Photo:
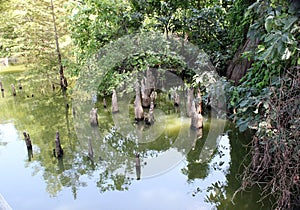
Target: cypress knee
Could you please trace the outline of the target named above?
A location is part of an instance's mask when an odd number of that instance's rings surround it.
[[[140,94],[141,95],[140,91],[139,84],[140,83],[136,82],[136,88],[135,86],[136,95],[134,103],[135,120],[139,121],[144,119],[144,113],[143,108],[141,102],[141,98]]]
[[[198,114],[195,107],[195,103],[193,100],[192,104],[191,117],[191,128],[198,129],[203,127],[203,118],[201,114],[199,112]]]
[[[112,99],[112,112],[115,113],[119,112],[118,104],[117,99],[117,95],[115,90],[113,90]]]

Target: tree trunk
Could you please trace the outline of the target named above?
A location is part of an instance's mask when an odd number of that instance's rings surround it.
[[[236,53],[233,59],[227,69],[226,75],[229,80],[233,80],[235,83],[235,85],[238,85],[241,78],[245,75],[247,71],[251,66],[253,62],[253,59],[249,60],[246,58],[242,58],[242,54],[247,51],[254,51],[256,48],[258,44],[258,39],[251,40],[253,39],[248,38],[245,43]]]
[[[60,83],[62,91],[65,92],[67,89],[68,83],[67,85],[67,80],[64,75],[64,71],[62,63],[62,58],[59,45],[57,29],[55,19],[54,7],[53,0],[51,0],[51,4],[52,14],[53,24],[55,36],[56,48],[58,58],[58,62],[60,67]]]

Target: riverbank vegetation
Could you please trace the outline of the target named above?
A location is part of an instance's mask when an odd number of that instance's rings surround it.
[[[245,165],[246,169],[242,176],[242,184],[240,190],[246,190],[254,185],[262,187],[262,199],[274,198],[274,208],[289,209],[299,207],[300,199],[300,111],[299,70],[300,26],[299,3],[295,0],[249,0],[215,0],[195,1],[129,0],[125,1],[95,0],[76,1],[66,0],[44,0],[36,1],[24,0],[6,1],[0,0],[0,10],[3,17],[0,21],[0,57],[15,57],[26,62],[27,74],[40,74],[52,84],[63,87],[64,77],[74,80],[84,73],[86,63],[103,47],[122,37],[136,33],[157,32],[164,34],[167,40],[172,37],[181,38],[183,50],[187,42],[191,43],[204,51],[220,76],[219,84],[226,90],[226,112],[240,130],[253,129],[255,133],[249,152],[250,164]],[[111,94],[112,89],[128,76],[128,72],[132,70],[142,71],[150,67],[172,70],[183,79],[188,86],[199,86],[196,76],[180,58],[170,55],[166,56],[149,49],[146,54],[134,54],[109,69],[98,89],[100,95]],[[71,87],[67,93],[73,92]]]

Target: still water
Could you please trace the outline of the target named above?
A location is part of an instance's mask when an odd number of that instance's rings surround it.
[[[250,136],[249,132],[239,133],[231,123],[212,117],[205,116],[205,125],[203,130],[196,132],[189,129],[189,119],[180,116],[174,111],[168,112],[162,107],[157,107],[155,112],[156,122],[152,127],[136,124],[131,119],[132,106],[125,112],[120,103],[121,112],[114,116],[109,109],[104,109],[101,103],[97,103],[99,118],[99,128],[93,128],[89,127],[89,110],[79,102],[74,103],[71,96],[63,97],[59,93],[51,91],[51,84],[40,85],[31,78],[19,74],[0,74],[0,80],[4,83],[5,95],[0,100],[0,167],[1,171],[0,192],[13,209],[19,210],[36,209],[63,210],[90,209],[119,210],[128,209],[132,210],[145,209],[201,210],[212,209],[267,209],[258,203],[259,197],[258,191],[254,190],[246,193],[239,193],[235,199],[233,204],[231,200],[235,190],[240,186],[239,177],[241,170],[241,165],[247,151],[244,145],[248,143]],[[52,151],[55,145],[55,131],[60,132],[62,146],[64,150],[64,157],[60,160],[54,157]],[[29,158],[22,132],[26,131],[30,134],[33,145],[33,158]],[[11,82],[17,85],[18,80],[25,81],[22,90],[17,90],[17,96],[12,96],[10,89]],[[88,141],[90,137],[94,154],[92,161],[88,156]],[[139,153],[141,165],[137,170],[135,154]],[[141,179],[137,179],[139,169]]]

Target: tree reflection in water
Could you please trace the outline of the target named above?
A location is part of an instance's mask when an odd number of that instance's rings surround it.
[[[149,127],[137,124],[133,121],[127,123],[135,128],[125,136],[117,131],[110,109],[103,109],[102,105],[96,104],[99,111],[99,127],[93,128],[89,126],[89,114],[91,107],[83,106],[79,103],[71,109],[65,104],[71,104],[71,99],[54,95],[50,97],[36,94],[34,98],[18,97],[7,97],[0,101],[1,108],[0,112],[1,122],[14,119],[14,123],[21,136],[23,130],[29,131],[33,143],[34,157],[24,166],[34,168],[33,174],[42,173],[47,187],[47,192],[52,196],[56,196],[65,188],[70,188],[75,200],[77,196],[77,190],[88,185],[86,177],[91,180],[96,179],[95,184],[101,193],[114,190],[122,191],[127,190],[137,177],[135,154],[140,153],[140,163],[141,182],[146,174],[147,167],[151,165],[151,160],[161,156],[173,149],[178,153],[185,154],[185,149],[191,149],[185,158],[186,162],[186,167],[182,169],[182,173],[187,176],[187,182],[192,183],[202,179],[204,184],[195,188],[193,194],[196,199],[198,194],[206,193],[206,201],[221,207],[228,207],[234,191],[238,186],[236,179],[242,158],[246,150],[242,148],[238,139],[247,139],[250,134],[237,134],[232,125],[228,124],[225,130],[234,130],[228,135],[220,136],[220,131],[214,129],[216,138],[208,139],[208,130],[211,131],[210,118],[206,122],[204,128],[196,131],[189,128],[189,120],[182,122],[186,124],[176,124],[179,118],[178,113],[168,112],[164,126],[156,122],[153,126],[161,127],[162,131],[155,141],[149,141],[139,142],[138,135],[143,136],[146,132],[148,136],[153,131]],[[61,143],[64,150],[64,156],[60,159],[54,158],[52,152],[55,147],[55,133],[58,129],[61,135]],[[93,160],[88,156],[88,141],[89,137],[93,148]],[[26,82],[24,82],[24,96],[26,96]],[[0,142],[0,147],[5,146],[7,142]],[[157,122],[161,116],[155,113]],[[219,136],[220,145],[216,148],[217,142]],[[108,108],[111,102],[107,101]],[[163,107],[169,107],[163,103]]]

